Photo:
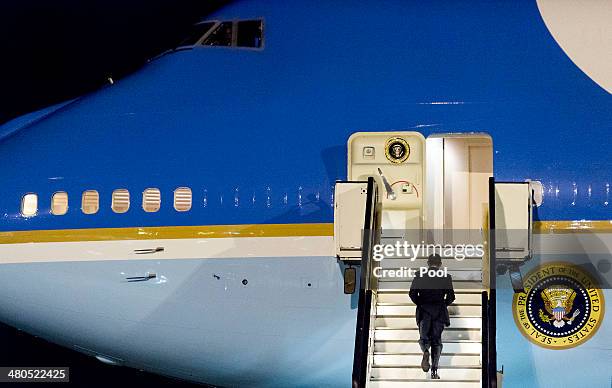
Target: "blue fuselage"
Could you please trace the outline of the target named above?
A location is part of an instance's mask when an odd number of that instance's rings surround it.
[[[161,56],[133,75],[79,99],[30,124],[9,123],[0,129],[0,158],[2,187],[0,197],[1,231],[95,227],[332,222],[332,187],[335,180],[346,178],[346,141],[355,131],[416,130],[425,133],[486,131],[493,137],[495,176],[503,180],[539,179],[544,183],[546,199],[537,216],[541,220],[610,219],[610,208],[604,204],[609,198],[610,144],[608,140],[612,118],[610,95],[587,77],[565,55],[548,32],[534,3],[473,2],[462,6],[449,2],[407,3],[296,4],[240,2],[209,17],[220,20],[264,18],[265,47],[261,50],[215,47],[195,47]],[[138,205],[125,214],[112,214],[109,194],[118,187],[130,190],[137,205],[142,191],[150,186],[162,189],[162,211],[146,215]],[[171,192],[180,185],[193,188],[195,204],[191,212],[179,214],[172,207]],[[50,196],[57,191],[67,191],[75,203],[64,217],[49,216]],[[100,191],[100,212],[94,216],[84,216],[76,205],[83,190]],[[40,215],[26,220],[19,216],[20,198],[27,192],[39,193]]]
[[[97,239],[104,238],[101,228],[286,224],[331,224],[333,220],[333,182],[347,179],[347,141],[352,132],[410,130],[424,133],[486,132],[493,138],[495,178],[501,180],[539,179],[544,185],[544,201],[534,217],[538,220],[610,220],[610,132],[612,128],[612,101],[609,93],[593,81],[569,59],[550,34],[534,1],[323,2],[239,1],[210,16],[209,20],[264,19],[264,47],[256,50],[225,47],[188,47],[157,57],[139,71],[100,90],[67,103],[17,119],[0,127],[0,232],[9,246],[15,231],[98,229]],[[133,256],[135,248],[156,248],[138,241],[122,245],[106,242],[83,250],[91,260],[80,260],[56,245],[48,245],[72,262],[5,264],[0,273],[1,320],[87,353],[118,357],[127,365],[219,385],[337,386],[350,381],[356,312],[355,298],[343,293],[342,265],[333,254],[252,255],[246,249],[241,255],[216,257],[202,241],[202,257],[175,256],[165,261]],[[515,333],[510,311],[499,309],[500,352],[511,366],[521,365],[504,333]],[[172,194],[177,187],[191,187],[194,201],[190,212],[176,212]],[[111,211],[111,193],[116,189],[128,189],[132,203],[126,214]],[[162,208],[149,214],[140,206],[144,189],[159,188]],[[83,214],[80,201],[84,190],[97,190],[100,202],[97,214]],[[59,217],[50,213],[52,195],[59,191],[68,193],[68,213]],[[21,216],[22,197],[29,192],[38,194],[37,216]],[[167,280],[136,285],[125,282],[125,277],[153,272]],[[12,256],[42,254],[26,243],[4,248]],[[558,387],[568,376],[551,371]],[[598,383],[608,378],[599,366]],[[514,369],[515,383],[524,371]],[[609,338],[609,325],[600,331]]]

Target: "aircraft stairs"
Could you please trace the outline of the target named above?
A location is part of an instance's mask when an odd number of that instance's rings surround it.
[[[452,257],[443,257],[443,265],[452,277],[456,298],[449,310],[451,325],[444,330],[442,337],[443,347],[438,370],[440,380],[432,380],[429,372],[424,372],[421,367],[422,352],[418,343],[419,335],[415,317],[416,307],[408,296],[412,278],[384,277],[374,276],[375,270],[427,267],[425,255],[412,261],[405,257],[386,256],[381,262],[374,260],[373,247],[378,244],[395,244],[397,237],[380,236],[381,230],[379,226],[380,208],[377,203],[377,185],[371,177],[367,183],[362,182],[361,193],[368,193],[365,205],[365,222],[362,231],[363,241],[359,252],[360,282],[350,282],[345,275],[345,292],[350,294],[359,283],[359,297],[353,366],[353,388],[435,387],[440,388],[495,388],[497,384],[495,333],[495,276],[489,269],[501,263],[507,266],[514,266],[513,261],[495,261],[498,255],[492,253],[496,248],[495,236],[488,243],[485,255],[480,257],[467,257],[461,262]],[[349,250],[340,254],[352,256],[353,262],[346,260],[349,271],[358,254]],[[498,188],[491,178],[491,194]]]
[[[380,388],[410,387],[415,386],[446,388],[476,388],[481,387],[482,369],[482,265],[481,259],[470,259],[470,267],[451,258],[444,258],[443,263],[452,275],[457,300],[449,307],[451,326],[443,331],[443,349],[438,370],[441,380],[431,380],[430,373],[421,370],[422,352],[418,343],[419,333],[416,323],[415,314],[416,307],[407,295],[411,282],[406,279],[379,278],[377,290],[373,294],[372,310],[373,320],[373,348],[368,354],[369,377],[365,387]],[[382,269],[413,268],[427,267],[426,258],[420,258],[411,263],[408,259],[387,257],[380,262]]]
[[[487,134],[476,133],[432,134],[426,140],[421,133],[405,131],[387,132],[356,132],[348,139],[348,181],[336,181],[334,193],[334,239],[337,257],[344,265],[344,291],[347,295],[358,291],[358,302],[353,363],[352,386],[356,388],[419,387],[496,388],[498,379],[496,349],[496,276],[508,273],[515,292],[523,289],[520,266],[532,257],[533,208],[542,203],[542,184],[537,181],[506,182],[496,181],[493,175],[493,151],[491,138]],[[443,254],[443,265],[452,276],[456,299],[449,309],[451,325],[442,334],[443,349],[438,370],[441,379],[433,380],[420,366],[422,356],[415,316],[416,307],[408,297],[412,277],[380,276],[380,270],[425,267],[428,253],[420,251],[414,260],[397,252],[393,255],[384,254],[382,261],[374,251],[377,246],[405,242],[411,245],[415,242],[456,245],[467,243],[481,246],[482,250],[463,259]]]

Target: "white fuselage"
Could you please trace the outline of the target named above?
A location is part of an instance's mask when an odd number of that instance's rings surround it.
[[[181,378],[225,386],[281,386],[286,385],[341,386],[350,380],[357,302],[356,295],[343,295],[342,266],[333,255],[333,238],[326,236],[303,237],[255,237],[77,242],[55,242],[0,245],[0,256],[4,262],[0,272],[0,293],[3,297],[0,320],[21,329],[49,340],[108,361]],[[164,251],[151,254],[135,254],[133,250],[163,247]],[[156,276],[145,281],[129,282],[126,278],[148,275]]]

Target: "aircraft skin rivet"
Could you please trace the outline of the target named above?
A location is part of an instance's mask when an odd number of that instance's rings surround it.
[[[248,280],[247,279],[243,279],[242,282],[243,285],[247,285],[248,284]]]

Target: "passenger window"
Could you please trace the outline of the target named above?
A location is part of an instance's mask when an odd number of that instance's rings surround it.
[[[94,214],[98,212],[99,208],[99,193],[95,190],[88,190],[83,192],[82,197],[82,204],[81,209],[84,214]]]
[[[260,20],[250,20],[246,21],[241,21],[237,22],[237,39],[236,46],[241,47],[262,48],[263,22]]]
[[[161,194],[159,189],[155,188],[147,188],[143,193],[143,198],[142,207],[145,212],[155,212],[159,211],[161,203]]]
[[[212,46],[232,46],[232,30],[233,22],[223,22],[211,33],[206,37],[202,43],[203,45]]]
[[[37,194],[30,193],[23,196],[22,200],[21,209],[21,214],[25,217],[29,217],[37,215],[38,205],[38,199]]]
[[[129,210],[130,204],[130,195],[128,190],[124,189],[118,189],[113,191],[112,196],[112,202],[111,206],[113,211],[116,213],[125,213]]]
[[[192,192],[190,188],[184,187],[179,187],[174,192],[174,207],[176,211],[181,212],[185,212],[190,210],[192,206]]]
[[[67,214],[68,208],[68,194],[65,192],[57,192],[53,194],[51,202],[51,213],[58,216]]]

